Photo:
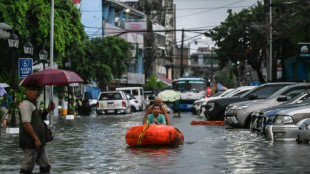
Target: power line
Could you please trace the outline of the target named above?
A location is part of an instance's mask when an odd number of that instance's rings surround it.
[[[194,13],[186,15],[180,16],[175,17],[178,18],[179,18],[191,16],[198,14],[204,13],[216,10],[221,8],[228,7],[231,5],[233,5],[239,3],[243,1],[244,1],[246,0],[242,0],[238,1],[234,3],[233,3],[223,6],[212,9],[211,9],[204,11]]]

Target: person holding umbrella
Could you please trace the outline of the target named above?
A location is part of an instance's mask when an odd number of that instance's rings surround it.
[[[4,128],[5,126],[6,128],[8,116],[9,103],[13,101],[11,97],[8,93],[4,93],[1,100],[0,101],[0,113],[1,111],[0,115],[1,117],[2,115],[2,119],[0,116],[0,125],[2,124]],[[3,87],[2,89],[4,90]]]
[[[19,106],[21,117],[19,136],[19,147],[23,149],[24,157],[22,167],[20,173],[31,173],[34,168],[36,162],[40,167],[40,173],[49,173],[51,166],[47,154],[45,150],[46,140],[46,129],[43,120],[47,115],[49,111],[50,112],[56,107],[52,100],[49,104],[47,109],[42,113],[36,100],[40,94],[40,86],[34,85],[29,85],[25,86],[26,90],[26,99],[20,103],[20,108]]]
[[[148,116],[150,115],[148,114],[153,114],[153,106],[155,105],[159,105],[161,106],[160,111],[159,113],[164,115],[165,116],[165,120],[167,125],[170,125],[170,118],[167,112],[167,109],[164,107],[162,107],[163,102],[161,98],[159,97],[155,97],[154,102],[154,104],[149,106],[146,111],[143,119],[143,124],[146,124]]]

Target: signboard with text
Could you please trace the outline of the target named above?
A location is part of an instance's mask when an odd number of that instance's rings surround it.
[[[298,43],[298,48],[299,56],[302,57],[310,57],[310,43]]]
[[[33,64],[33,59],[31,58],[20,58],[19,61],[19,78],[23,78],[27,76],[28,75],[32,74]]]

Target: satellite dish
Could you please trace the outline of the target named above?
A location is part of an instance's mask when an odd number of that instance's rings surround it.
[[[119,17],[115,17],[114,20],[116,22],[118,22],[119,21]]]

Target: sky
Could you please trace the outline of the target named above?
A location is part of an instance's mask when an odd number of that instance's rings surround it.
[[[174,4],[176,4],[176,29],[211,29],[216,26],[220,25],[223,20],[224,22],[228,14],[226,10],[231,9],[235,12],[240,12],[243,8],[247,8],[251,6],[256,5],[258,0],[174,0]],[[188,40],[190,42],[191,53],[196,52],[198,47],[203,47],[214,46],[214,42],[209,38],[202,39],[202,35],[196,36],[204,31],[199,31],[195,32],[185,32],[184,36],[184,40],[193,37],[195,38],[187,40],[184,44],[188,46]],[[177,44],[181,44],[181,30],[177,34]],[[195,40],[197,41],[197,45],[195,44]]]

